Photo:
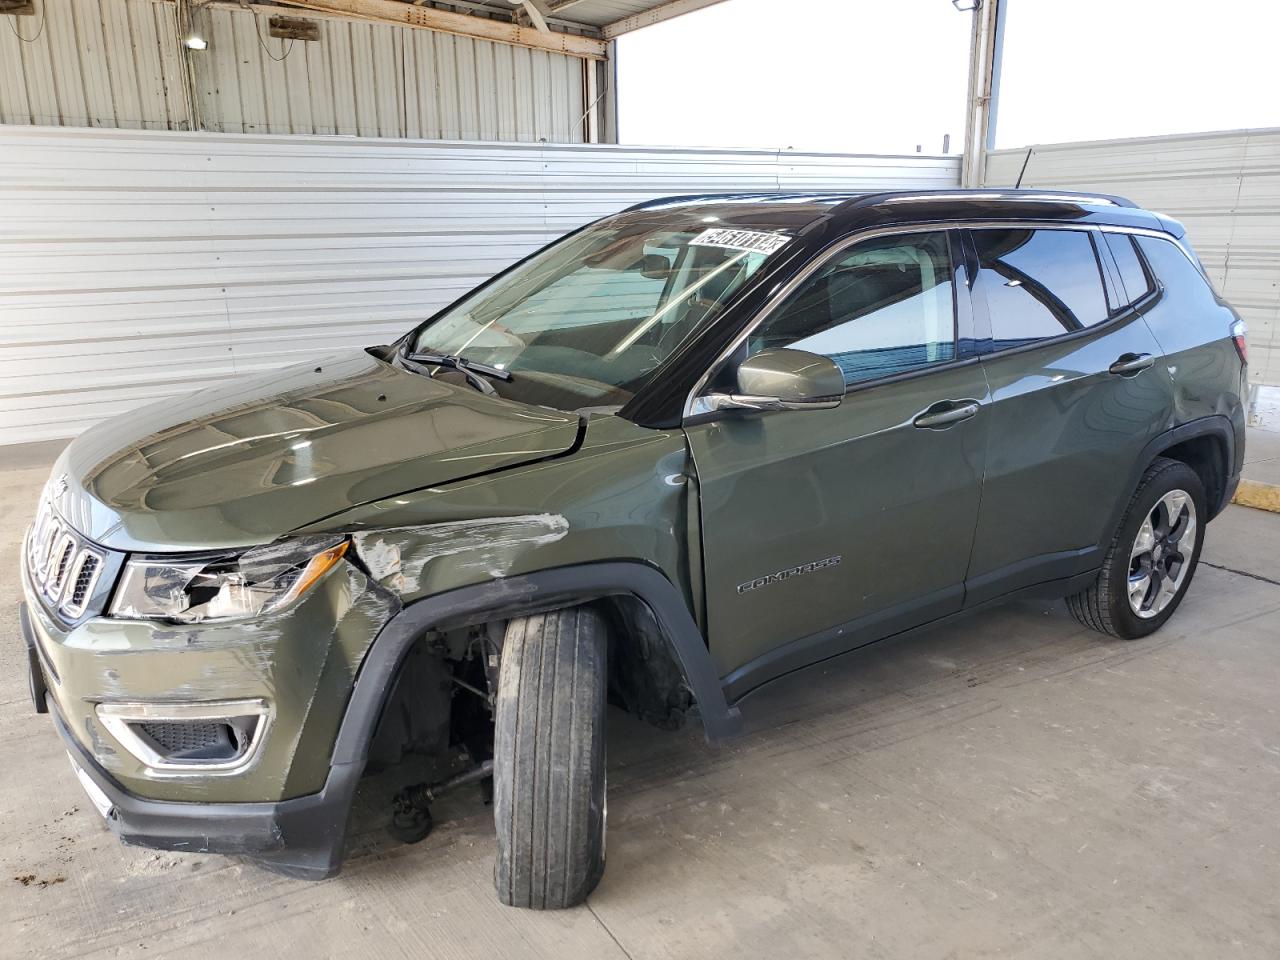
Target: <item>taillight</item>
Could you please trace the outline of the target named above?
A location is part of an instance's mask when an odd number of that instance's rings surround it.
[[[1247,364],[1248,356],[1247,333],[1247,324],[1242,320],[1236,320],[1231,326],[1231,335],[1242,363]]]

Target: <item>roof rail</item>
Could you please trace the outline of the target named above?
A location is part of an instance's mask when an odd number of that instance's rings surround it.
[[[854,200],[857,206],[885,203],[969,200],[996,201],[1069,202],[1086,204],[1136,208],[1136,204],[1126,198],[1107,194],[1070,191],[1051,191],[1028,189],[958,189],[913,192],[905,191],[891,191],[863,196]]]
[[[701,200],[744,200],[788,197],[793,198],[813,197],[831,200],[844,198],[835,209],[840,211],[883,204],[965,200],[1020,202],[1053,202],[1138,208],[1134,202],[1126,198],[1111,194],[1035,189],[993,188],[954,188],[929,190],[891,190],[859,194],[834,191],[780,191],[772,193],[765,191],[692,194],[658,197],[628,206],[623,212],[629,212],[660,205],[684,203]]]
[[[656,197],[638,202],[618,212],[626,213],[664,204],[687,202],[718,196],[728,196],[732,194],[682,194]]]
[[[756,190],[758,191],[733,191],[661,196],[638,202],[619,212],[631,212],[661,205],[687,203],[697,201],[749,201],[805,200],[809,199],[833,201],[837,199],[844,201],[857,198],[863,195],[851,192],[831,191]]]

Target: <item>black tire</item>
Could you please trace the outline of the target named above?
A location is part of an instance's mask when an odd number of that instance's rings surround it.
[[[605,622],[593,609],[578,607],[510,620],[505,633],[495,714],[494,809],[498,849],[494,885],[503,904],[534,909],[559,909],[581,904],[600,881],[604,867],[605,793],[605,731],[607,640]]]
[[[1078,622],[1102,633],[1124,639],[1137,639],[1153,633],[1171,617],[1181,602],[1192,581],[1203,543],[1207,513],[1205,492],[1198,474],[1184,463],[1158,457],[1142,476],[1107,552],[1097,579],[1087,588],[1066,600],[1069,611]],[[1164,497],[1175,490],[1188,494],[1194,507],[1194,544],[1190,549],[1189,566],[1175,593],[1162,610],[1148,617],[1139,616],[1131,607],[1128,589],[1131,566],[1131,554],[1144,523]]]

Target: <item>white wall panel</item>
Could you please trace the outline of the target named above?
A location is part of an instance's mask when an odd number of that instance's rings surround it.
[[[742,151],[688,150],[89,130],[0,126],[7,175],[0,183],[0,444],[74,435],[90,423],[149,401],[337,347],[385,342],[518,258],[584,222],[657,195],[726,190],[868,190],[898,187],[951,187],[958,181],[958,160],[952,158],[848,156]]]
[[[268,16],[249,10],[209,6],[195,15],[210,46],[191,55],[202,130],[234,133],[315,134],[439,139],[583,142],[583,61],[574,57],[429,31],[356,21],[318,18],[319,42],[283,41],[269,36]],[[17,30],[0,29],[0,123],[96,127],[188,130],[193,124],[183,98],[174,5],[153,0],[39,0],[46,20],[41,30],[40,16],[4,19]]]
[[[1280,128],[1045,145],[1025,148],[990,153],[986,178],[989,185],[1012,185],[1026,161],[1022,185],[1106,192],[1126,196],[1142,206],[1173,216],[1186,224],[1189,238],[1218,289],[1248,320],[1250,331],[1250,380],[1280,385]]]
[[[174,129],[186,128],[189,118],[182,100],[177,53],[178,45],[173,5],[132,0],[40,0],[36,17],[4,17],[6,29],[0,29],[0,123]]]

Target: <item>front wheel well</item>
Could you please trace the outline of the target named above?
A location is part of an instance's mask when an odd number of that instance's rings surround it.
[[[439,756],[459,746],[476,756],[484,754],[492,731],[489,714],[496,693],[502,643],[508,622],[526,611],[506,616],[491,615],[444,629],[433,628],[420,632],[397,667],[388,697],[383,704],[367,756],[370,768],[376,770],[398,763],[408,753]],[[613,594],[555,606],[547,610],[586,606],[598,611],[608,627],[607,678],[610,702],[661,729],[677,729],[685,723],[695,701],[672,643],[645,602],[632,594]]]
[[[613,704],[662,729],[676,729],[684,725],[693,705],[694,697],[671,638],[664,633],[652,610],[640,597],[630,593],[611,593],[564,604],[562,608],[582,606],[595,610],[603,617],[607,631],[607,676],[609,700]],[[500,641],[509,620],[488,622],[482,627]]]
[[[1228,480],[1227,449],[1222,438],[1210,432],[1181,441],[1159,452],[1159,457],[1184,463],[1197,473],[1204,488],[1210,516],[1214,516],[1224,506],[1223,501]]]
[[[608,666],[608,688],[611,701],[646,722],[663,729],[676,729],[683,725],[693,704],[693,696],[670,639],[664,635],[653,614],[644,602],[634,595],[620,594],[602,598],[594,604],[605,615],[609,637]]]

